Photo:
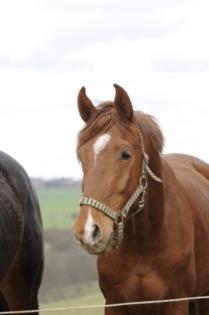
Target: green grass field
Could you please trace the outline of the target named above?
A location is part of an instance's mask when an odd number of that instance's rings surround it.
[[[95,293],[78,298],[70,300],[60,301],[56,303],[44,304],[40,306],[41,309],[52,308],[61,308],[75,306],[97,305],[104,305],[104,300],[101,294],[99,293]],[[72,315],[103,315],[104,313],[104,309],[102,308],[90,308],[88,309],[81,309],[75,310],[77,309],[68,310],[64,311],[62,310],[54,312],[54,314],[59,315],[63,315],[67,314]],[[46,312],[42,311],[41,310],[40,315],[46,315],[50,313]]]
[[[60,228],[62,229],[67,228],[71,228],[79,209],[79,202],[81,195],[81,191],[80,187],[74,186],[76,187],[64,188],[43,188],[37,189],[38,196],[40,204],[43,219],[44,229],[56,228]]]

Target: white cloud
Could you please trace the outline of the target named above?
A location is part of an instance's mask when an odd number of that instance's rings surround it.
[[[209,72],[209,51],[208,32],[209,26],[208,17],[209,3],[205,1],[199,1],[187,8],[187,22],[182,29],[178,30],[167,38],[162,38],[157,41],[153,41],[150,45],[155,45],[155,55],[152,55],[153,65],[158,71],[173,72]]]
[[[207,14],[209,4],[205,1],[169,1],[165,0],[155,1],[99,1],[94,0],[82,1],[23,0],[17,1],[8,0],[0,2],[0,84],[1,88],[0,99],[0,119],[1,149],[16,157],[33,176],[81,176],[75,154],[76,143],[76,134],[83,124],[76,109],[76,97],[81,86],[86,85],[88,96],[95,100],[113,99],[114,95],[113,83],[121,84],[128,92],[135,107],[156,116],[161,124],[166,140],[166,151],[181,151],[200,156],[209,162],[209,148],[205,144],[208,132],[209,102],[208,84],[209,80],[208,62],[209,50],[207,41],[209,25]]]
[[[72,60],[71,55],[87,47],[101,43],[112,43],[117,40],[127,41],[150,37],[160,37],[169,35],[179,29],[184,22],[184,18],[179,10],[173,8],[174,4],[179,6],[179,2],[169,1],[170,2],[162,1],[155,2],[150,0],[143,3],[143,1],[132,1],[131,4],[127,1],[69,1],[26,1],[24,0],[16,2],[11,0],[0,4],[0,36],[2,48],[0,54],[0,66],[9,67],[31,67],[56,68],[62,63],[62,59]]]

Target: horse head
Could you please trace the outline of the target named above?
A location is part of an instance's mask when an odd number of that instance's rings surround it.
[[[83,86],[78,95],[78,107],[80,115],[86,125],[79,133],[77,151],[78,158],[81,162],[83,173],[83,181],[82,186],[83,196],[80,203],[80,212],[75,224],[74,229],[75,237],[84,249],[93,254],[100,254],[113,247],[117,247],[121,243],[124,236],[124,226],[129,218],[142,210],[145,205],[146,193],[149,174],[153,181],[160,181],[160,169],[157,169],[153,156],[159,160],[159,153],[162,149],[163,141],[162,135],[156,123],[151,117],[140,112],[134,112],[131,101],[126,91],[120,86],[115,84],[115,97],[113,102],[103,102],[97,108],[87,96]]]

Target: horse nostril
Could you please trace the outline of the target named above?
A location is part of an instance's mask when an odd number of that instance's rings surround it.
[[[100,240],[101,235],[101,231],[98,225],[96,224],[93,225],[92,239],[95,243],[98,242],[99,238]]]

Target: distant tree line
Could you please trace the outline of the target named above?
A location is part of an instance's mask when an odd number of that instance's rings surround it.
[[[81,185],[81,181],[79,180],[75,180],[71,178],[66,178],[63,177],[59,178],[46,179],[40,178],[31,178],[31,181],[33,185],[36,189],[41,188],[53,188],[79,186]]]

